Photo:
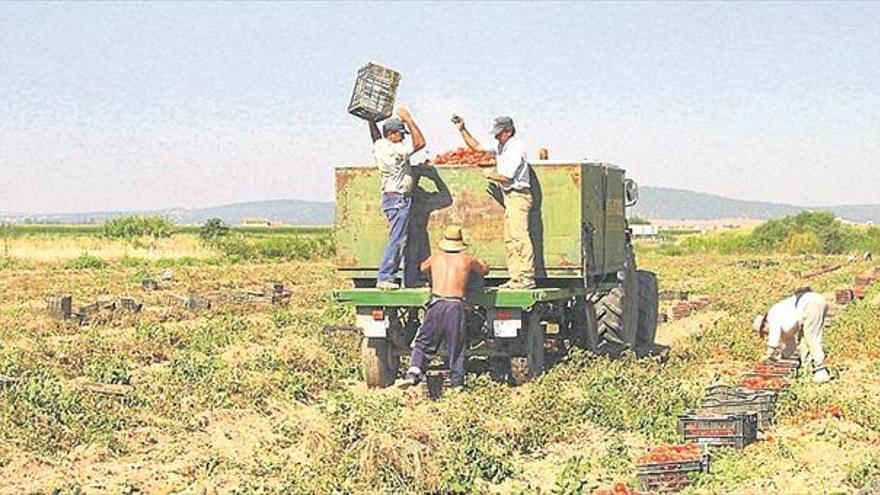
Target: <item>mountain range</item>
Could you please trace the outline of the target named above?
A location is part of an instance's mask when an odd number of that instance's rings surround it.
[[[647,219],[704,220],[738,218],[760,220],[780,217],[806,210],[826,210],[834,212],[838,217],[852,222],[880,224],[880,204],[846,205],[822,207],[809,207],[767,202],[739,200],[711,194],[669,188],[645,186],[641,188],[639,201],[628,213]],[[19,223],[53,223],[68,224],[99,223],[118,216],[132,214],[159,215],[167,217],[180,224],[200,224],[211,218],[218,217],[230,225],[241,224],[247,219],[264,219],[292,225],[328,225],[334,222],[334,202],[327,202],[284,199],[278,200],[243,202],[204,208],[173,208],[151,211],[114,211],[50,214],[0,212],[0,221]]]

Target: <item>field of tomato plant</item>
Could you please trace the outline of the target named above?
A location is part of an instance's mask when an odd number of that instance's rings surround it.
[[[426,492],[560,494],[624,491],[637,486],[635,465],[643,458],[693,455],[688,449],[647,450],[650,445],[678,445],[677,417],[695,406],[709,384],[736,385],[741,375],[751,372],[763,349],[749,329],[755,313],[804,284],[828,295],[871,267],[867,262],[845,263],[845,256],[722,255],[703,254],[669,256],[646,248],[638,253],[640,266],[658,272],[661,290],[690,291],[691,297],[711,295],[711,302],[690,316],[660,325],[657,338],[673,347],[668,361],[599,358],[577,351],[536,381],[514,389],[472,372],[465,390],[432,402],[417,390],[369,391],[361,383],[357,336],[342,328],[353,323],[352,311],[329,301],[328,292],[347,283],[336,276],[325,249],[311,259],[225,257],[218,252],[184,260],[122,257],[91,263],[23,256],[0,258],[0,493],[422,493]],[[826,352],[836,380],[820,386],[805,378],[794,379],[776,408],[776,426],[742,451],[713,451],[710,471],[699,475],[687,493],[855,493],[880,475],[880,284],[874,283],[863,300],[834,310],[826,329]],[[46,310],[46,295],[70,293],[77,305],[108,297],[133,297],[145,305],[139,313],[107,310],[85,327],[53,319]],[[288,306],[258,305],[230,297],[199,313],[185,308],[169,294],[238,294],[277,280],[292,292]],[[153,292],[142,287],[142,278],[170,268],[174,275]],[[805,280],[797,274],[839,263],[843,268]],[[105,393],[87,385],[98,383],[123,392]]]

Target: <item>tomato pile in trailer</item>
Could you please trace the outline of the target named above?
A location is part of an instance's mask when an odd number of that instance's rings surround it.
[[[473,150],[466,148],[459,148],[455,150],[445,152],[434,157],[431,161],[434,164],[464,164],[490,166],[496,163],[494,153],[486,151],[477,150]]]

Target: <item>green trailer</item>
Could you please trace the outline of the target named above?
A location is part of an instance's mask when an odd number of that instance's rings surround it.
[[[462,225],[470,253],[489,262],[492,270],[485,278],[473,279],[468,292],[467,354],[482,362],[496,377],[518,382],[541,374],[549,354],[563,354],[573,345],[598,353],[653,344],[657,315],[657,281],[653,273],[637,270],[624,209],[637,201],[637,187],[620,168],[602,162],[532,161],[533,210],[529,220],[538,287],[530,290],[502,290],[496,287],[507,278],[502,205],[487,192],[486,169],[470,165],[445,165],[439,168],[441,187],[424,177],[417,184],[427,193],[442,191],[452,198],[425,218],[423,227],[433,247],[447,224]],[[362,332],[362,362],[367,385],[378,387],[390,385],[399,374],[401,357],[409,356],[411,342],[422,321],[430,295],[429,289],[404,289],[385,291],[374,289],[377,267],[387,240],[387,225],[379,206],[379,177],[375,167],[341,167],[336,170],[336,225],[337,267],[340,274],[352,281],[352,288],[334,291],[334,299],[356,307],[356,325]]]

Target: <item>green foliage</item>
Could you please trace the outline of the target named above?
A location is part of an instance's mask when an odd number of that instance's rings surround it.
[[[229,235],[229,226],[224,223],[221,218],[211,218],[204,223],[200,229],[199,234],[202,244],[208,247],[216,247],[219,241]]]
[[[247,260],[272,259],[293,261],[300,260],[322,259],[331,256],[333,252],[333,238],[329,235],[285,236],[272,236],[248,238],[240,234],[217,238],[213,247],[221,250],[228,257]]]
[[[783,248],[788,244],[802,249],[808,248],[820,253],[834,254],[843,252],[847,246],[847,238],[853,236],[852,227],[847,226],[835,218],[833,213],[824,211],[814,212],[807,211],[792,215],[776,220],[770,220],[756,227],[752,234],[755,244],[759,249],[771,251]]]
[[[838,254],[850,251],[865,251],[880,252],[880,228],[875,227],[863,228],[846,224],[836,219],[831,212],[804,212],[779,219],[769,220],[759,225],[752,232],[735,231],[684,236],[680,239],[673,239],[660,247],[659,251],[664,255],[677,256],[701,253],[734,254],[763,253],[779,252],[789,254]]]
[[[103,355],[91,360],[87,365],[85,371],[87,377],[96,382],[110,384],[129,384],[131,379],[131,366],[127,359],[123,356],[112,354],[107,355]]]
[[[84,253],[67,261],[62,265],[64,269],[100,269],[104,268],[108,265],[105,260],[97,256],[91,255],[87,253]]]
[[[166,218],[158,216],[151,216],[131,215],[114,218],[104,223],[102,229],[102,235],[107,238],[120,239],[131,242],[143,237],[148,237],[154,240],[170,237],[174,231],[174,226],[173,222]]]
[[[628,218],[627,217],[627,222],[631,225],[650,225],[651,223],[650,221],[641,217],[637,216],[633,216]]]
[[[867,486],[870,481],[880,478],[880,454],[874,454],[869,457],[858,460],[849,467],[846,474],[845,481],[852,486],[856,488],[861,488]]]

